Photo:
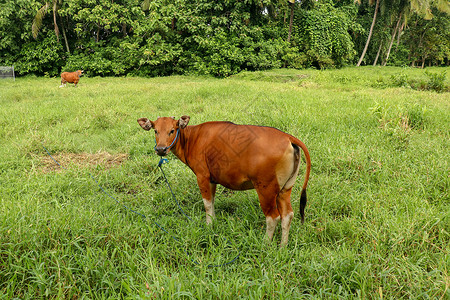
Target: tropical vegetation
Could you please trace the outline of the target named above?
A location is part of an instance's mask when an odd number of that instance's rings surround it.
[[[10,0],[0,4],[0,65],[14,65],[18,75],[33,74],[37,75],[56,76],[59,72],[84,69],[89,76],[115,76],[119,75],[158,76],[177,74],[210,74],[222,78],[245,70],[252,71],[283,67],[292,68],[333,68],[351,65],[439,66],[450,64],[450,3],[445,0],[378,0],[374,1],[328,0],[283,1],[279,0],[222,0],[216,1],[192,0],[119,0],[115,1],[103,0],[44,1],[40,0]]]

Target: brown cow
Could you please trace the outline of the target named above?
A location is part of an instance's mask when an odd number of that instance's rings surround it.
[[[65,72],[61,73],[61,83],[60,87],[61,87],[65,86],[67,82],[70,83],[74,83],[75,87],[76,87],[83,72],[83,70],[78,70],[75,72]]]
[[[302,224],[304,220],[304,211],[307,199],[306,194],[306,189],[310,173],[311,163],[309,153],[304,143],[292,136],[274,128],[248,125],[237,125],[230,122],[209,122],[187,127],[190,116],[183,116],[178,120],[167,117],[159,118],[155,121],[151,121],[146,118],[141,118],[137,121],[144,130],[154,129],[156,140],[155,152],[160,156],[164,156],[171,152],[190,168],[195,173],[206,211],[206,221],[209,225],[214,217],[214,197],[217,183],[230,189],[239,190],[256,189],[260,201],[260,205],[266,217],[266,231],[268,239],[272,239],[277,224],[281,217],[282,232],[281,245],[287,245],[291,221],[293,217],[293,211],[290,199],[292,189],[299,171],[300,161],[300,147],[306,156],[306,172],[300,199],[300,211]]]

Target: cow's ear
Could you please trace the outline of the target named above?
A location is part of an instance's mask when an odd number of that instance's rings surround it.
[[[177,125],[182,129],[183,129],[188,125],[190,118],[190,117],[185,115],[183,116],[178,120]]]
[[[143,129],[148,131],[149,130],[153,128],[154,127],[154,123],[148,119],[146,118],[141,118],[136,121],[139,123],[139,124]]]

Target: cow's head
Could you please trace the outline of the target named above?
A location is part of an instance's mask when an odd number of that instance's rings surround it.
[[[78,77],[82,77],[81,76],[84,71],[82,70],[77,70],[76,72],[78,75]]]
[[[144,130],[148,130],[153,129],[155,132],[156,145],[155,148],[156,153],[160,156],[165,156],[176,143],[179,136],[178,130],[184,129],[188,124],[190,117],[185,115],[178,120],[175,120],[175,117],[159,117],[156,121],[152,121],[146,118],[141,118],[137,120],[139,124]]]

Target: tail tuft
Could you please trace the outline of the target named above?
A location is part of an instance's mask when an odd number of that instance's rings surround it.
[[[300,204],[300,211],[301,221],[302,225],[304,223],[305,211],[306,204],[307,202],[307,198],[306,189],[303,189],[301,193]]]

